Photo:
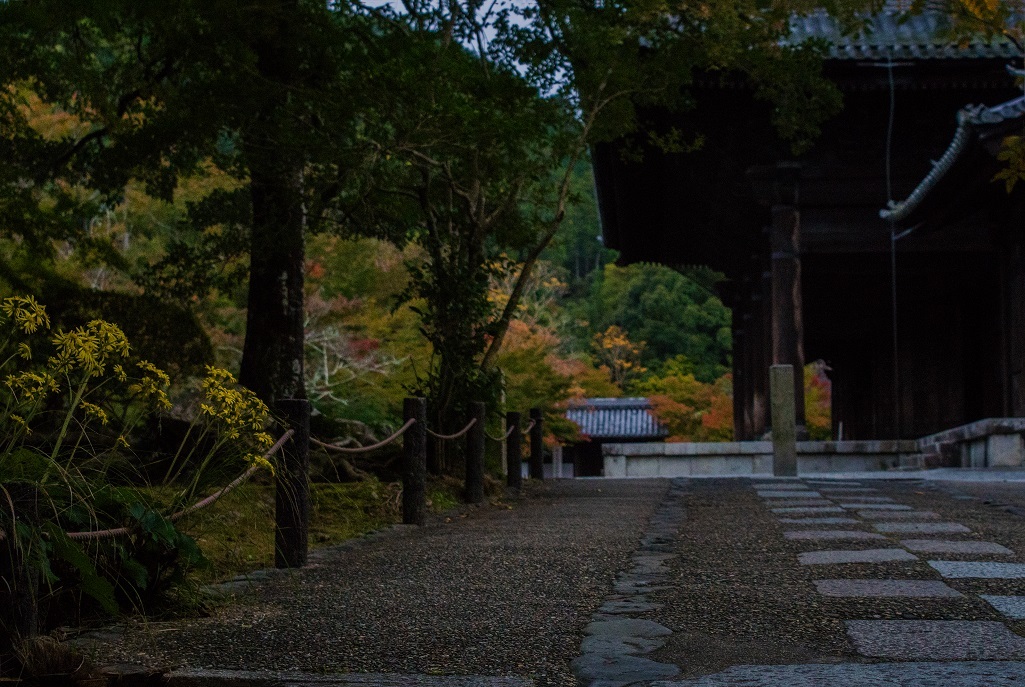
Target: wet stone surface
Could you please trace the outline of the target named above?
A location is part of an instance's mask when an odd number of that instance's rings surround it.
[[[999,612],[1006,617],[1013,620],[1025,620],[1025,596],[1009,595],[979,595]]]
[[[873,620],[851,620],[846,623],[849,635],[861,654],[872,657],[902,660],[937,661],[1025,660],[1025,639],[1013,633],[1003,623],[992,621]]]
[[[906,533],[929,534],[964,533],[969,533],[972,531],[967,527],[958,523],[943,522],[931,523],[883,522],[879,522],[872,525],[877,531],[885,533]]]
[[[881,534],[854,530],[798,530],[784,532],[785,538],[791,540],[806,540],[848,539],[855,540],[884,539]]]
[[[784,518],[779,518],[780,524],[793,525],[855,525],[862,524],[857,520],[852,518],[840,517],[821,517],[799,518]]]
[[[652,620],[627,616],[651,613],[662,608],[662,604],[651,602],[649,594],[669,587],[658,583],[666,581],[667,564],[677,557],[674,553],[651,552],[649,548],[656,546],[669,549],[685,517],[682,501],[686,486],[686,480],[674,480],[666,496],[653,514],[639,551],[632,556],[630,570],[619,575],[615,587],[617,591],[629,589],[633,595],[627,598],[609,597],[593,616],[594,620],[584,630],[586,636],[580,646],[580,655],[571,662],[570,667],[577,679],[590,687],[621,687],[639,682],[674,676],[680,672],[676,665],[656,661],[641,655],[651,653],[664,645],[664,638],[672,634],[670,629]]]
[[[962,578],[1011,579],[1025,579],[1025,564],[1021,563],[987,562],[957,561],[941,561],[931,560],[927,563],[944,577],[949,579]]]
[[[864,486],[862,483],[854,481],[832,480],[809,480],[805,480],[808,485],[814,485],[842,487],[860,487]]]
[[[816,499],[821,498],[821,494],[816,491],[811,491],[789,490],[785,491],[779,490],[761,490],[757,491],[757,496],[764,498],[797,498]]]
[[[913,510],[911,506],[901,504],[881,503],[872,503],[861,500],[854,502],[846,502],[840,505],[844,508],[850,510],[878,510],[901,511],[908,511]]]
[[[824,486],[819,488],[819,491],[825,493],[832,495],[837,494],[857,494],[878,492],[878,489],[870,487],[828,487]]]
[[[856,663],[793,665],[745,665],[732,667],[722,672],[695,678],[652,683],[649,687],[1018,687],[1025,682],[1025,663],[1008,661],[974,662],[958,663],[934,662],[914,662],[863,664]]]
[[[917,557],[902,549],[868,549],[864,550],[831,550],[799,553],[798,560],[801,565],[823,565],[853,563],[871,563],[917,561]]]
[[[772,509],[784,507],[829,507],[837,505],[829,500],[818,498],[820,499],[765,499],[764,504]]]
[[[910,510],[904,511],[882,510],[858,510],[858,516],[867,520],[926,520],[937,519],[941,516],[935,512]]]
[[[835,506],[830,506],[826,507],[777,507],[771,509],[773,513],[780,514],[813,514],[836,513],[842,513],[845,509]]]
[[[941,581],[917,580],[833,579],[835,580],[816,580],[815,584],[818,591],[825,596],[840,597],[959,597],[962,595]]]
[[[912,551],[926,553],[946,553],[990,555],[1014,555],[1013,551],[999,544],[991,542],[979,541],[912,539],[901,540],[901,545]]]

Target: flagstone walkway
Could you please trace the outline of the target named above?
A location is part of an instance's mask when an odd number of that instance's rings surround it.
[[[641,683],[653,687],[803,687],[807,685],[950,687],[1025,684],[1025,564],[1019,554],[1025,547],[1022,518],[953,489],[918,481],[774,479],[692,481],[686,488],[686,522],[664,576],[665,589],[653,595],[661,610],[642,616],[671,631],[644,658],[677,673],[669,679],[653,675],[643,683],[617,679],[593,682],[604,687]]]
[[[863,479],[576,480],[547,485],[509,510],[483,510],[420,530],[401,529],[366,543],[319,554],[314,569],[260,581],[247,598],[209,619],[160,625],[105,646],[109,659],[174,667],[178,687],[222,684],[225,669],[235,684],[504,687],[576,684],[589,687],[812,687],[965,687],[1025,685],[1025,519],[1014,511],[1014,499],[1025,503],[1025,483],[993,486],[1001,498],[989,499],[983,482],[966,489],[914,479]]]

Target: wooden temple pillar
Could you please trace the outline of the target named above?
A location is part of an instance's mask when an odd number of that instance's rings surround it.
[[[803,377],[804,358],[803,341],[803,320],[800,239],[799,184],[802,169],[799,163],[781,162],[774,165],[754,167],[748,170],[748,177],[753,185],[756,196],[762,204],[770,208],[771,223],[768,228],[767,241],[763,241],[769,259],[763,274],[763,300],[764,322],[769,343],[768,358],[762,369],[766,395],[759,398],[761,389],[756,390],[755,416],[768,418],[767,387],[768,368],[775,364],[791,365],[794,369],[795,413],[798,439],[806,438]],[[760,399],[765,408],[758,408]]]
[[[753,378],[751,409],[751,437],[756,440],[764,436],[770,426],[769,389],[769,369],[773,362],[771,294],[771,271],[766,268],[764,257],[760,256],[758,263],[757,279],[752,297],[755,306],[753,330],[758,342],[754,355],[753,362],[756,373]]]
[[[1001,334],[1003,351],[1004,415],[1010,417],[1025,417],[1025,245],[1020,234],[1016,233],[1008,239],[1001,253],[1001,280],[1003,323]]]
[[[734,299],[732,311],[732,360],[733,394],[732,400],[733,414],[733,441],[744,441],[749,439],[749,433],[747,404],[750,370],[748,364],[747,322],[751,319],[746,311],[746,303],[742,303],[747,294],[742,290],[739,298]]]
[[[772,350],[773,364],[792,365],[794,369],[795,405],[795,415],[798,439],[806,436],[804,405],[803,369],[804,365],[800,249],[800,216],[796,204],[777,204],[772,207],[772,222],[770,230],[771,260],[772,328]]]
[[[739,280],[732,299],[733,359],[733,384],[734,436],[737,441],[760,440],[768,428],[768,372],[773,359],[771,329],[771,272],[766,269],[768,259],[766,242],[766,252],[751,256],[749,267]]]

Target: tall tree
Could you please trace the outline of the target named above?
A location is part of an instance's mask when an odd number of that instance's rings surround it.
[[[351,101],[342,96],[360,75],[351,67],[372,64],[363,55],[362,32],[345,6],[306,0],[262,0],[244,5],[231,2],[138,3],[121,0],[99,0],[68,5],[50,0],[0,4],[0,79],[6,86],[24,84],[48,101],[80,116],[88,125],[56,141],[40,141],[22,127],[7,145],[35,143],[35,159],[21,154],[22,165],[4,191],[7,198],[36,194],[29,202],[0,205],[5,216],[21,236],[30,237],[24,217],[39,218],[38,193],[59,191],[66,182],[80,183],[115,201],[132,178],[145,182],[147,194],[170,199],[178,180],[211,158],[244,182],[242,203],[222,196],[219,208],[211,203],[204,209],[231,215],[248,229],[250,264],[248,325],[241,378],[269,404],[283,397],[302,398],[304,230],[319,219],[307,217],[307,207],[318,209],[335,198],[349,148],[348,133],[355,117]],[[18,92],[8,87],[0,96],[9,102]]]

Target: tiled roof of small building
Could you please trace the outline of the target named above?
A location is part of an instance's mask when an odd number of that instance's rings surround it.
[[[589,398],[577,402],[566,411],[566,417],[580,426],[582,433],[594,439],[663,439],[669,434],[664,427],[659,424],[651,412],[651,404],[647,398]]]
[[[844,35],[839,23],[825,12],[819,11],[806,16],[796,16],[791,21],[791,35],[787,42],[800,43],[816,39],[826,41],[829,45],[827,54],[830,59],[871,61],[921,59],[994,59],[1019,57],[1019,53],[1012,41],[1002,37],[991,39],[978,38],[962,46],[943,37],[948,20],[943,13],[927,12],[903,18],[895,12],[884,12],[871,17],[865,30],[857,35]]]

